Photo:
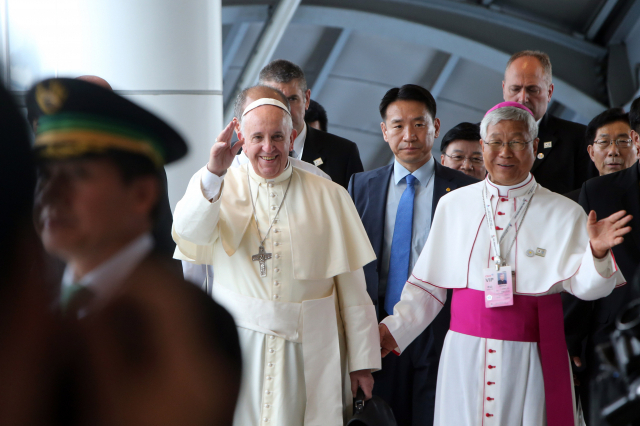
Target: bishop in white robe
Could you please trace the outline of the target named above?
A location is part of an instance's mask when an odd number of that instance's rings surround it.
[[[362,267],[376,258],[348,193],[337,184],[293,166],[288,162],[287,153],[294,138],[285,98],[261,98],[247,105],[238,129],[239,144],[248,155],[250,164],[229,168],[239,147],[228,144],[235,120],[222,132],[213,148],[210,162],[192,178],[185,195],[175,208],[173,236],[177,244],[177,257],[197,264],[212,264],[215,270],[212,296],[230,311],[237,323],[244,360],[243,383],[234,421],[234,425],[342,425],[352,406],[352,389],[360,385],[369,395],[373,382],[369,371],[380,368],[379,338],[374,307],[367,293]]]
[[[484,181],[459,189],[443,198],[437,208],[428,240],[392,314],[380,326],[383,355],[391,351],[401,352],[437,315],[446,299],[448,288],[453,289],[450,330],[446,337],[439,367],[434,425],[517,425],[532,426],[578,424],[573,402],[569,359],[564,342],[562,309],[558,293],[567,291],[582,299],[592,300],[606,296],[616,287],[625,283],[609,249],[621,241],[621,236],[629,231],[623,211],[597,222],[594,214],[588,218],[577,204],[538,185],[529,171],[537,148],[535,120],[525,106],[507,102],[488,112],[481,125],[484,160],[489,174]],[[485,290],[485,268],[493,269],[498,259],[492,245],[488,222],[495,226],[497,241],[507,232],[500,246],[502,260],[513,272],[513,306],[487,307],[485,300],[492,297]],[[488,220],[484,199],[490,200],[492,220]]]

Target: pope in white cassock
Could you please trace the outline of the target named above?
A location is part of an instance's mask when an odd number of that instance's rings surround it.
[[[567,291],[582,299],[591,300],[607,296],[615,287],[625,283],[610,251],[630,229],[627,224],[631,217],[621,211],[597,222],[594,211],[587,217],[578,204],[538,185],[530,173],[538,143],[536,122],[530,111],[518,103],[504,102],[491,109],[481,122],[482,149],[488,176],[484,181],[457,190],[444,197],[437,206],[429,237],[392,315],[381,321],[380,330],[383,355],[404,350],[437,315],[445,301],[448,287],[453,289],[450,330],[445,340],[438,372],[434,425],[445,426],[459,425],[472,426],[488,425],[563,426],[578,424],[574,409],[570,365],[565,343],[560,292]]]
[[[374,307],[367,293],[362,266],[376,258],[356,210],[346,191],[336,184],[291,165],[288,154],[295,138],[286,97],[273,89],[258,86],[247,90],[261,97],[247,105],[238,123],[235,119],[224,129],[213,146],[208,164],[194,175],[183,198],[175,208],[173,235],[177,245],[177,257],[197,264],[213,264],[215,273],[212,296],[230,311],[237,323],[243,355],[243,380],[234,425],[342,425],[352,406],[352,393],[360,386],[369,398],[373,384],[372,371],[380,368],[380,348]],[[230,167],[241,146],[251,162],[240,167]],[[235,124],[239,142],[229,146]]]

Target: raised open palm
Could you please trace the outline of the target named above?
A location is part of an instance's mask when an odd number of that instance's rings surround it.
[[[623,236],[631,231],[631,227],[627,225],[632,218],[632,215],[626,215],[626,211],[622,210],[615,213],[604,219],[597,220],[596,212],[592,210],[589,214],[587,224],[587,230],[590,240],[592,251],[595,257],[600,258],[604,257],[608,250],[624,241]]]
[[[235,117],[218,136],[210,151],[210,157],[206,168],[211,172],[221,177],[231,165],[236,155],[244,144],[244,140],[238,140],[232,147],[230,142],[233,135],[234,129],[237,123],[237,119]]]

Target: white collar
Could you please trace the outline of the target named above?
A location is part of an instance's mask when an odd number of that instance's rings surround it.
[[[75,273],[72,267],[68,264],[65,270],[62,281],[62,287],[68,287],[75,283],[88,287],[95,292],[98,299],[103,300],[109,297],[143,259],[153,249],[153,239],[150,233],[146,233],[131,242],[117,253],[85,275],[81,279],[76,282],[74,279]]]
[[[411,174],[417,179],[421,186],[425,186],[430,182],[430,178],[435,171],[435,160],[433,157],[418,169],[412,173],[410,172],[396,160],[394,160],[394,171],[393,175],[395,184],[398,185],[398,183],[408,175]]]
[[[527,177],[521,182],[514,185],[505,186],[503,185],[498,185],[490,181],[488,173],[485,179],[487,189],[489,193],[493,196],[505,196],[510,199],[516,197],[523,195],[527,192],[532,185],[537,184],[532,174],[530,172]]]
[[[295,140],[294,141],[293,146],[296,156],[295,158],[300,159],[301,159],[303,151],[307,133],[307,124],[305,123],[304,122],[302,131],[297,136]]]

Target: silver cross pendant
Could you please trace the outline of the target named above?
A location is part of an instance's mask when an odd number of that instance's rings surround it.
[[[260,276],[263,277],[267,277],[266,264],[266,260],[271,259],[272,257],[272,253],[266,253],[264,248],[262,244],[259,247],[259,253],[255,255],[251,256],[253,261],[258,261],[260,265]]]

